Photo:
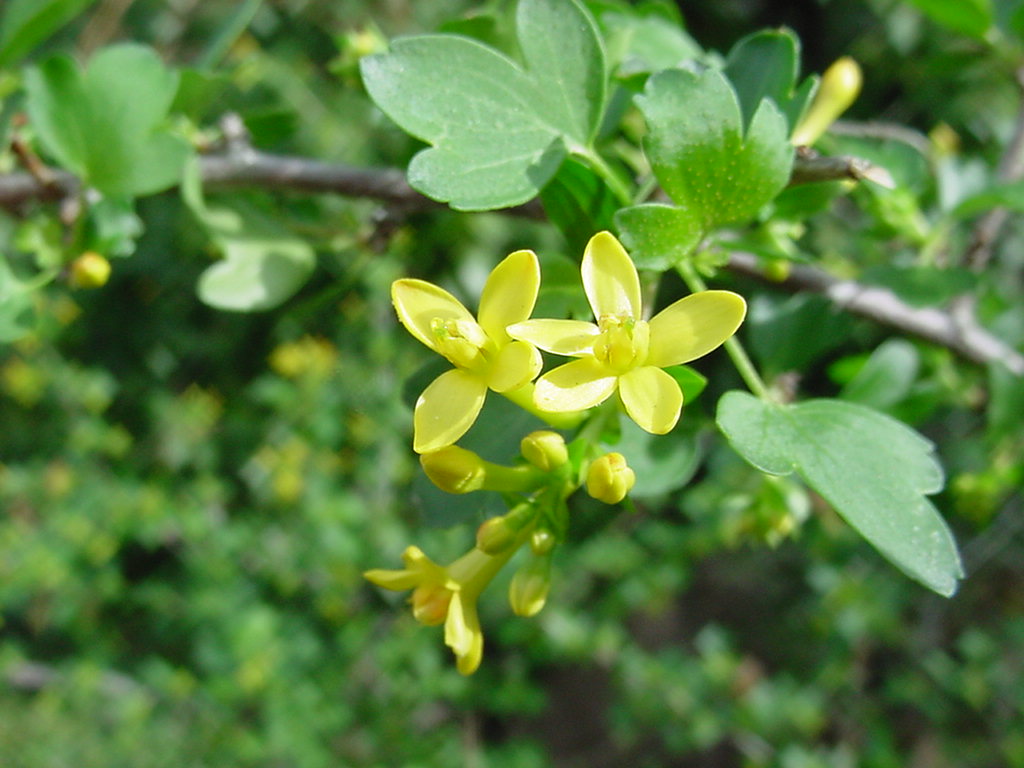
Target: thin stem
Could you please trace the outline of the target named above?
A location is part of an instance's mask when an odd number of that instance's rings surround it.
[[[753,394],[763,401],[768,402],[775,401],[769,389],[761,377],[742,344],[736,337],[732,336],[724,342],[723,346],[746,385]],[[691,264],[684,262],[679,265],[677,270],[689,289],[694,293],[706,290],[707,286]]]
[[[629,185],[604,159],[598,152],[588,149],[580,151],[579,155],[588,162],[594,172],[601,178],[616,197],[621,206],[633,206],[633,193]]]

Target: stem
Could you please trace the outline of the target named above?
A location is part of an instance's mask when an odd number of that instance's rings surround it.
[[[616,197],[620,205],[625,207],[634,205],[633,194],[628,183],[609,165],[600,154],[588,148],[578,152],[579,156],[587,162],[595,173],[601,178]]]
[[[732,336],[725,341],[723,346],[750,391],[764,402],[774,402],[774,399],[750,358],[742,344],[736,337]],[[689,262],[679,264],[677,270],[689,289],[694,293],[707,290],[707,286]]]

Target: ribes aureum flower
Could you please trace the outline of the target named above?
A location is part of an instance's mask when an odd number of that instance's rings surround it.
[[[651,433],[664,434],[676,425],[684,399],[678,384],[663,368],[685,363],[709,353],[734,334],[745,316],[746,304],[740,295],[722,290],[701,291],[678,300],[647,321],[643,319],[639,278],[635,267],[619,241],[609,231],[596,234],[587,245],[581,267],[584,289],[597,323],[560,319],[531,319],[508,326],[511,337],[529,343],[551,353],[578,358],[546,373],[535,384],[534,398],[538,409],[557,412],[581,410],[600,404],[617,391],[628,415],[642,428]]]
[[[476,604],[478,596],[515,551],[516,546],[493,556],[474,548],[445,568],[436,564],[416,546],[409,546],[402,555],[405,568],[398,570],[375,569],[364,573],[365,578],[383,588],[398,591],[412,589],[411,603],[414,617],[421,623],[428,626],[443,624],[445,642],[455,654],[458,671],[465,675],[473,674],[481,662],[483,650],[483,636],[479,621]]]
[[[392,298],[399,320],[414,337],[450,361],[456,367],[436,378],[419,397],[414,411],[414,450],[420,453],[438,450],[457,441],[476,421],[488,389],[514,397],[539,374],[542,363],[539,352],[531,344],[513,340],[506,332],[506,326],[527,319],[534,308],[540,281],[540,271],[536,255],[527,249],[511,253],[492,271],[484,287],[477,320],[453,295],[435,285],[418,279],[399,279],[392,284]]]

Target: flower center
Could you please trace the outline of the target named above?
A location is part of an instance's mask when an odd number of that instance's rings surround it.
[[[649,342],[649,326],[645,321],[637,320],[630,316],[614,315],[603,315],[597,323],[601,333],[593,344],[594,357],[617,373],[624,373],[644,363],[647,357]]]
[[[431,331],[437,344],[437,351],[458,367],[471,370],[478,370],[487,364],[492,343],[480,326],[472,321],[436,317],[431,320]]]
[[[434,626],[443,623],[447,616],[452,595],[452,591],[442,584],[429,582],[416,587],[411,597],[412,611],[416,620],[427,626]]]

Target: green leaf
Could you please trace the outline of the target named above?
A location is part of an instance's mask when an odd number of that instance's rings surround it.
[[[993,22],[993,12],[990,0],[907,0],[910,4],[918,8],[936,22],[946,27],[955,33],[983,39]]]
[[[541,192],[541,200],[549,220],[559,228],[572,252],[582,253],[588,240],[598,231],[611,229],[614,214],[618,206],[615,196],[604,182],[587,167],[570,157],[562,166],[556,175]]]
[[[861,274],[861,281],[867,284],[887,287],[909,304],[919,307],[942,305],[959,295],[971,292],[977,285],[979,276],[964,268],[943,268],[927,265],[908,265],[884,264],[868,268]]]
[[[379,107],[406,132],[433,145],[415,156],[408,167],[409,184],[424,194],[461,210],[486,210],[519,204],[533,198],[555,174],[568,152],[586,153],[599,124],[606,101],[606,79],[603,48],[592,18],[576,0],[522,0],[517,11],[517,31],[525,68],[499,52],[472,39],[451,35],[428,35],[395,40],[389,53],[363,58],[360,68],[367,91]]]
[[[687,258],[703,237],[702,223],[697,215],[689,209],[658,203],[646,203],[619,210],[615,215],[615,222],[623,244],[638,268],[660,271],[665,271]]]
[[[18,279],[14,274],[5,257],[0,256],[0,342],[5,343],[15,341],[30,333],[35,324],[35,315],[32,294],[33,286]]]
[[[1017,213],[1024,212],[1024,179],[1013,182],[996,185],[987,188],[960,201],[949,215],[958,219],[966,218],[986,212],[995,207],[1006,207]]]
[[[749,311],[745,326],[751,349],[766,374],[775,375],[789,371],[805,371],[824,353],[844,343],[849,336],[852,326],[850,315],[840,311],[827,299],[821,296],[808,294],[798,294],[783,300],[763,295],[755,296],[750,302]]]
[[[745,37],[736,43],[728,54],[724,69],[735,90],[742,110],[744,125],[749,125],[764,98],[770,98],[786,118],[790,131],[795,126],[817,88],[818,78],[809,76],[797,87],[800,53],[799,40],[790,29],[759,31]]]
[[[89,184],[108,196],[127,197],[153,193],[177,184],[189,149],[184,141],[168,132],[163,125],[177,90],[177,74],[166,68],[152,49],[137,44],[119,44],[102,50],[94,56],[84,72],[66,55],[55,55],[25,72],[28,113],[41,142],[63,167],[78,174]]]
[[[294,235],[270,218],[237,203],[237,208],[207,206],[202,196],[197,164],[191,163],[182,185],[182,196],[188,206],[203,225],[224,256],[222,260],[208,267],[199,278],[197,289],[199,297],[204,303],[219,309],[235,311],[258,311],[272,309],[291,297],[307,280],[316,263],[315,252],[306,241]]]
[[[943,485],[943,470],[934,457],[932,444],[904,424],[863,406],[832,400],[814,400],[788,406],[765,403],[746,393],[735,391],[726,393],[719,401],[717,423],[734,449],[752,465],[770,474],[785,475],[795,471],[884,556],[911,577],[940,594],[952,596],[963,572],[953,535],[926,495],[937,493]]]
[[[678,69],[660,72],[650,79],[643,95],[637,97],[637,103],[646,118],[649,132],[644,141],[644,148],[656,177],[667,194],[677,205],[699,221],[704,234],[721,225],[742,222],[754,218],[764,205],[784,188],[789,178],[793,155],[785,119],[772,102],[763,100],[752,117],[749,130],[744,135],[739,101],[722,72],[710,69],[700,74]]]
[[[679,22],[662,14],[659,9],[627,7],[616,7],[598,12],[598,19],[607,44],[609,61],[620,77],[627,77],[654,72],[678,66],[685,61],[702,57],[705,51],[685,32]]]
[[[9,0],[0,22],[0,68],[17,61],[92,4],[96,0]]]
[[[911,343],[902,339],[891,339],[880,345],[870,356],[854,377],[844,386],[839,396],[843,400],[856,403],[879,410],[887,410],[901,401],[909,394],[918,374],[920,360],[917,350]]]
[[[676,365],[663,369],[675,379],[682,392],[684,405],[689,404],[703,392],[707,384],[707,378],[691,367],[686,365]]]

